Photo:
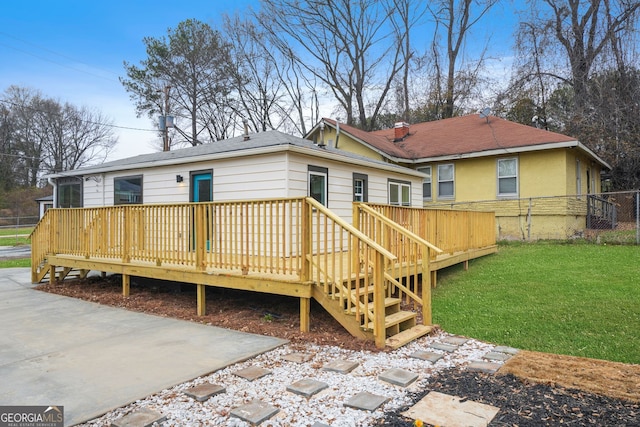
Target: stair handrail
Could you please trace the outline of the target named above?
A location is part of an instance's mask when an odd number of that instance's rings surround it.
[[[439,254],[444,252],[444,251],[413,232],[404,227],[382,214],[377,211],[366,204],[362,203],[357,203],[357,207],[365,211],[369,214],[383,221],[388,225],[395,230],[420,243]]]
[[[306,197],[305,199],[313,208],[317,209],[325,215],[344,228],[361,241],[365,243],[377,252],[381,253],[386,258],[391,261],[396,260],[396,256],[381,245],[376,242],[364,233],[352,225],[345,221],[340,217],[313,198],[311,197]]]
[[[385,280],[404,293],[408,298],[421,307],[423,324],[427,325],[431,324],[432,319],[431,310],[431,280],[429,264],[431,258],[429,253],[430,249],[436,253],[443,253],[444,251],[413,232],[402,226],[388,217],[364,203],[354,203],[354,219],[359,215],[358,209],[376,219],[405,238],[409,241],[413,241],[417,245],[422,246],[421,270],[416,270],[416,274],[421,272],[422,280],[422,296],[419,296],[407,286],[390,274],[389,269],[385,268]],[[418,260],[416,259],[416,269]]]

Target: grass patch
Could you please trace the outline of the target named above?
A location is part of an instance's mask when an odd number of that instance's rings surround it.
[[[638,285],[640,250],[637,246],[609,246],[581,244],[540,243],[500,246],[499,253],[472,261],[468,272],[457,266],[438,273],[438,286],[433,293],[433,321],[443,327],[446,331],[516,348],[640,364],[640,289]]]
[[[25,245],[30,243],[27,237],[16,237],[15,235],[11,237],[9,236],[4,237],[0,236],[0,246],[14,246]]]
[[[0,268],[5,268],[26,267],[30,267],[31,265],[31,259],[29,258],[24,258],[22,259],[21,259],[0,260]]]
[[[33,231],[34,227],[22,227],[18,228],[12,227],[8,227],[10,228],[0,228],[0,237],[11,236],[15,237],[17,235],[27,235],[31,233]]]

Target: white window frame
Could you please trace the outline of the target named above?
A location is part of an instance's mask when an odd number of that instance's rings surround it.
[[[496,184],[496,193],[498,197],[518,197],[519,191],[519,163],[517,157],[511,157],[509,158],[505,158],[497,159],[496,164],[496,175],[497,179]],[[502,176],[500,174],[500,162],[512,161],[515,162],[515,174]],[[500,182],[504,179],[515,179],[515,192],[509,193],[501,193],[500,186]]]
[[[368,202],[368,175],[354,172],[352,176],[353,196],[353,202]],[[359,183],[361,185],[360,192],[356,191]]]
[[[423,166],[416,168],[416,170],[423,173],[427,175],[423,180],[423,201],[430,201],[433,199],[432,176],[432,166]],[[429,189],[429,195],[425,195],[424,189],[427,185]]]
[[[311,189],[312,181],[312,177],[319,177],[323,178],[324,187],[321,196],[322,200],[316,200],[324,206],[328,208],[328,169],[326,168],[308,165],[308,195],[313,198]]]
[[[446,199],[448,200],[455,199],[455,164],[453,163],[444,164],[438,165],[438,184],[437,188],[438,192],[437,199]],[[441,177],[442,174],[440,170],[446,166],[450,166],[452,170],[452,179],[443,180]],[[441,184],[449,183],[449,181],[452,185],[452,190],[451,194],[447,194],[443,195],[441,191]]]
[[[577,199],[581,199],[582,193],[582,181],[581,168],[581,164],[580,159],[576,159],[576,195]]]
[[[411,183],[406,181],[392,180],[390,179],[388,182],[388,204],[395,206],[402,206],[407,207],[411,206]],[[398,200],[392,200],[392,187],[396,187],[397,194],[398,196]],[[405,194],[407,197],[405,200]]]

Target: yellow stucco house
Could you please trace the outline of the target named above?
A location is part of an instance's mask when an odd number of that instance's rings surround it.
[[[366,132],[330,119],[324,119],[315,126],[306,137],[321,146],[329,146],[372,158],[415,169],[423,173],[423,206],[428,207],[492,211],[496,213],[496,234],[499,239],[563,239],[582,235],[587,226],[588,208],[590,196],[601,192],[601,173],[611,167],[590,149],[573,137],[511,122],[491,115],[483,117],[477,114],[430,122],[414,124],[397,123],[394,129]],[[400,184],[398,191],[390,191],[388,203],[410,205],[411,183]]]

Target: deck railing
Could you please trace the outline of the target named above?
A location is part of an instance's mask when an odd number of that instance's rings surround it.
[[[42,279],[48,254],[62,255],[122,265],[132,264],[162,267],[207,273],[222,272],[226,274],[249,275],[255,274],[276,276],[281,279],[314,283],[332,298],[340,301],[349,310],[353,309],[365,328],[372,321],[377,344],[384,345],[384,312],[385,266],[396,259],[393,254],[311,198],[286,199],[153,205],[127,205],[108,207],[72,209],[49,209],[32,234],[32,277],[34,282]],[[362,287],[351,285],[352,281],[375,287],[373,311],[361,302]]]
[[[440,249],[444,253],[449,254],[492,246],[496,244],[495,221],[495,216],[493,212],[480,212],[416,208],[374,204],[368,204],[371,208]],[[432,260],[438,255],[438,251],[431,251],[430,256]]]

